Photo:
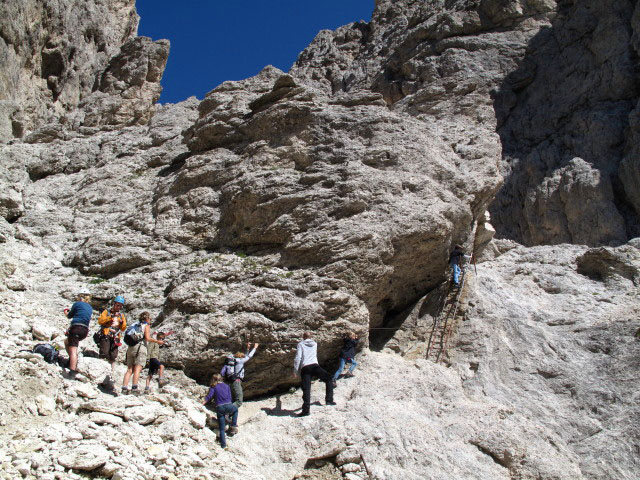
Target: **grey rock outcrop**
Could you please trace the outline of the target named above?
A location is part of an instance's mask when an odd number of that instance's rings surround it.
[[[637,139],[630,127],[634,122],[633,110],[638,100],[637,73],[637,43],[633,40],[637,35],[637,2],[587,1],[574,3],[558,2],[556,15],[545,29],[541,29],[531,39],[517,69],[506,77],[495,96],[499,132],[503,147],[502,171],[507,180],[491,209],[498,233],[525,244],[557,243],[570,242],[591,245],[618,245],[639,234],[637,209],[638,183],[633,180],[636,173],[633,152],[621,163],[629,150],[634,151]],[[561,208],[538,209],[539,203],[551,197],[562,195],[593,201],[589,208],[599,220],[608,219],[609,227],[596,234],[577,217]],[[576,156],[584,160],[601,180],[598,190],[587,194],[580,182],[561,185],[553,180],[558,171],[567,169]],[[620,228],[620,217],[625,221],[624,229]]]
[[[153,106],[159,98],[162,90],[160,82],[168,57],[169,43],[166,39],[153,42],[147,37],[135,37],[122,46],[120,53],[112,58],[101,76],[97,90],[81,101],[73,116],[64,120],[72,124],[77,122],[84,127],[99,127],[105,125],[119,126],[144,125],[148,123],[153,113]]]
[[[0,141],[22,136],[26,133],[57,119],[77,107],[81,100],[89,95],[94,89],[100,74],[106,67],[113,56],[117,55],[122,45],[136,34],[138,23],[134,0],[91,1],[76,3],[57,0],[29,0],[16,2],[3,2],[0,8],[0,62],[3,66],[0,78]]]
[[[639,234],[637,208],[638,198],[636,154],[629,153],[621,166],[624,153],[638,143],[634,137],[628,137],[627,128],[635,122],[629,116],[639,97],[635,80],[638,64],[635,43],[638,14],[633,15],[636,2],[596,1],[574,3],[550,1],[479,2],[439,2],[402,4],[378,0],[371,22],[348,25],[334,32],[322,31],[300,57],[291,72],[308,83],[332,92],[368,89],[382,93],[390,108],[442,125],[443,138],[464,159],[502,156],[501,173],[508,180],[490,209],[499,235],[526,244],[556,243],[619,244]],[[539,209],[550,197],[581,197],[588,194],[579,183],[560,185],[552,179],[576,157],[583,159],[603,182],[594,193],[592,211],[609,225],[595,231],[576,216],[557,208]]]

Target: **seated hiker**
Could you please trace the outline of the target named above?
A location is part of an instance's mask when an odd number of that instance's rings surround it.
[[[225,363],[221,371],[221,373],[226,383],[230,385],[233,396],[233,403],[239,408],[243,402],[243,393],[242,384],[245,375],[244,366],[254,355],[259,345],[258,342],[254,344],[253,350],[251,350],[251,343],[247,343],[247,349],[246,353],[238,352],[233,356],[227,356]]]
[[[111,374],[104,380],[104,385],[110,389],[113,389],[113,379],[115,375],[115,363],[117,359],[119,346],[121,345],[120,336],[121,332],[125,331],[127,324],[126,318],[122,312],[125,301],[123,296],[119,295],[114,299],[114,304],[110,310],[104,310],[98,318],[98,322],[101,327],[97,340],[99,348],[99,357],[105,359],[111,364]]]
[[[356,350],[358,339],[354,332],[350,331],[344,339],[344,344],[340,353],[339,360],[339,365],[333,377],[334,387],[336,382],[343,370],[346,363],[351,363],[350,367],[345,377],[353,377],[352,371],[356,368],[357,364],[355,360]]]
[[[93,310],[89,303],[91,300],[90,292],[85,288],[81,288],[76,297],[76,302],[73,303],[70,309],[65,309],[64,312],[67,317],[71,319],[70,326],[66,333],[67,337],[64,342],[65,348],[69,356],[68,367],[70,371],[70,378],[74,379],[77,373],[78,351],[79,342],[87,337],[89,330],[89,326]]]
[[[453,272],[453,281],[455,286],[458,287],[460,284],[460,275],[462,268],[465,259],[470,260],[472,255],[466,255],[464,251],[460,245],[456,244],[453,250],[450,255],[449,259],[449,263],[452,268]]]
[[[164,386],[164,381],[163,376],[164,370],[164,366],[159,359],[160,344],[152,342],[147,345],[147,355],[149,358],[148,374],[146,380],[145,393],[150,392],[150,385],[152,378],[156,373],[158,374],[158,378],[157,378],[159,386]],[[165,334],[163,332],[159,332],[155,335],[157,340],[164,342],[165,338]]]
[[[302,379],[303,402],[302,411],[298,416],[306,416],[310,414],[311,381],[313,377],[317,377],[326,384],[325,400],[326,405],[335,405],[333,398],[333,383],[332,379],[326,371],[318,365],[317,356],[317,343],[312,339],[312,335],[309,331],[303,333],[303,340],[298,343],[294,365],[294,375],[300,375]]]
[[[139,318],[139,322],[127,328],[124,339],[128,346],[126,354],[127,371],[124,376],[122,388],[122,393],[126,395],[129,391],[128,386],[129,380],[133,374],[131,393],[137,394],[139,377],[143,367],[146,363],[147,353],[147,344],[154,343],[161,345],[165,342],[161,340],[152,338],[150,329],[151,317],[150,313],[145,311],[140,314]]]
[[[214,374],[211,380],[208,393],[202,405],[206,405],[213,399],[215,403],[215,410],[218,422],[220,434],[220,441],[222,448],[226,448],[225,425],[226,415],[231,416],[231,423],[227,435],[232,436],[238,432],[237,422],[238,412],[238,407],[231,403],[231,390],[229,386],[223,382],[222,374]]]

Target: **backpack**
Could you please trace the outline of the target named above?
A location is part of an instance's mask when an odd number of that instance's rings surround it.
[[[134,346],[138,344],[144,337],[144,329],[142,323],[138,322],[126,328],[124,336],[124,342],[129,346]]]
[[[243,371],[244,367],[244,363],[241,368],[238,372],[235,372],[236,360],[234,359],[232,360],[226,360],[225,365],[229,367],[233,373],[229,374],[226,374],[224,377],[225,382],[230,383],[240,378],[239,374]]]
[[[44,344],[38,344],[34,346],[32,351],[43,356],[45,361],[48,363],[56,363],[58,360],[59,353],[54,346],[48,343]]]

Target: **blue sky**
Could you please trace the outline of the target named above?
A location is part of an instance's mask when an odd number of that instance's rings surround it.
[[[305,0],[229,0],[225,1],[215,0],[136,0],[136,6],[141,19],[138,33],[156,40],[167,37],[171,42],[171,50],[162,82],[163,88],[160,103],[174,103],[185,99],[192,95],[202,98],[209,91],[226,80],[239,80],[255,75],[265,66],[271,64],[287,72],[300,53],[321,29],[332,29],[359,20],[369,21],[375,0],[321,0],[316,2]]]

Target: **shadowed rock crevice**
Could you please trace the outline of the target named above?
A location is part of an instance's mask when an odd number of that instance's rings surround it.
[[[636,80],[639,69],[637,53],[629,40],[636,28],[632,2],[589,1],[578,4],[564,4],[549,26],[538,33],[528,42],[527,50],[517,69],[508,75],[495,93],[494,104],[502,146],[502,172],[506,180],[490,209],[498,235],[529,245],[570,242],[591,245],[621,245],[637,231],[638,217],[628,206],[633,193],[620,188],[619,167],[625,151],[629,127],[629,116],[638,98],[639,91]]]

